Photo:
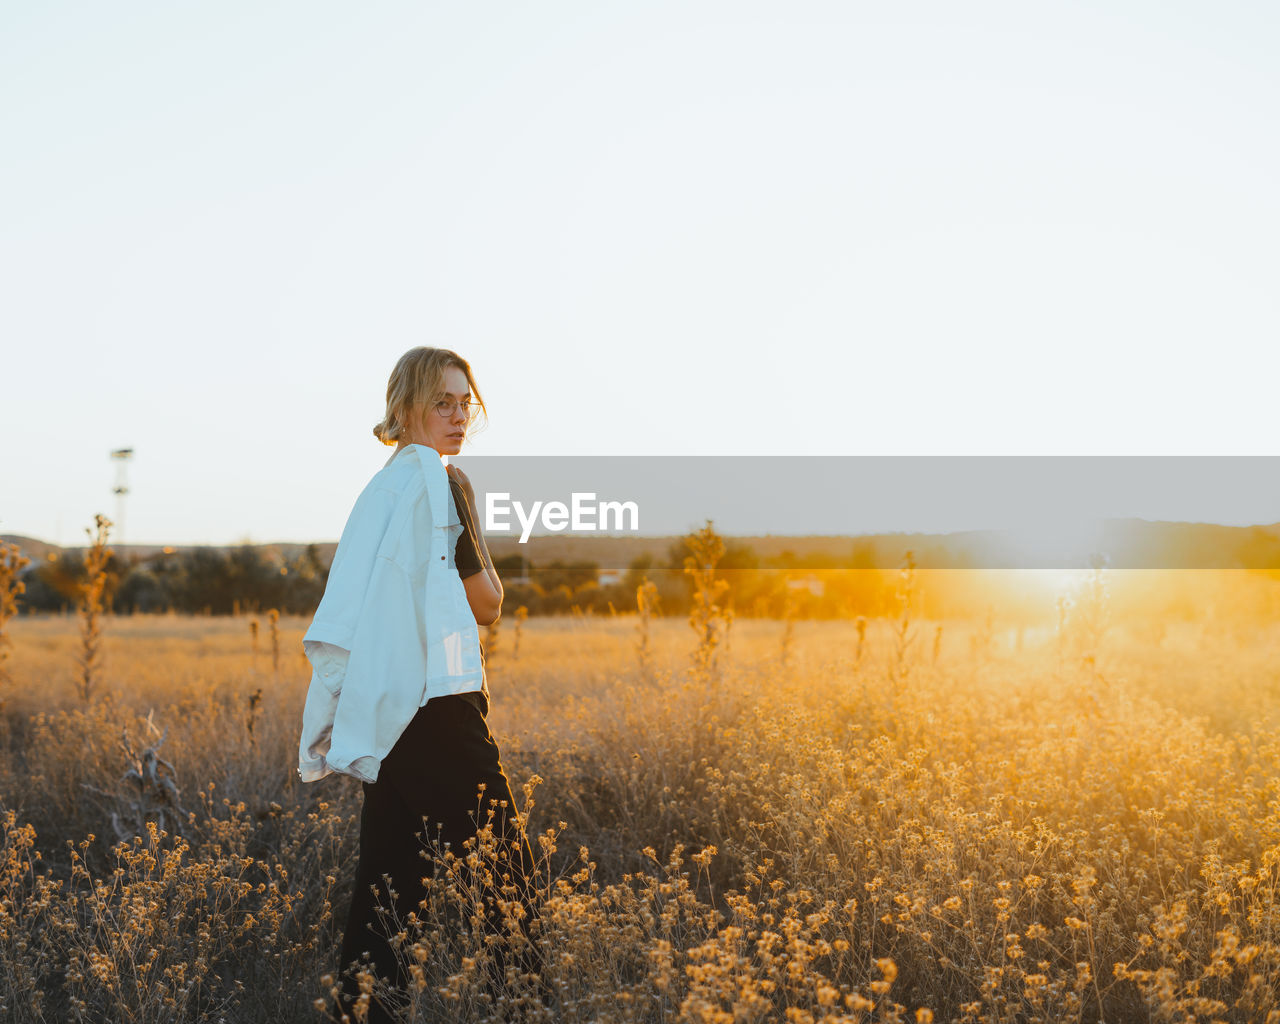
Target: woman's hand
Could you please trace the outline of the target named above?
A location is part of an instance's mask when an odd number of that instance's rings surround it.
[[[451,464],[447,466],[447,471],[450,477],[459,483],[462,489],[464,494],[468,499],[470,504],[474,507],[474,502],[475,496],[473,486],[464,472],[455,465]]]

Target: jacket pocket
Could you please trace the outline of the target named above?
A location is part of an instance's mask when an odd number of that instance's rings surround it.
[[[345,675],[349,653],[342,648],[321,641],[311,641],[303,646],[314,671],[314,675],[331,695],[336,696],[340,693]]]

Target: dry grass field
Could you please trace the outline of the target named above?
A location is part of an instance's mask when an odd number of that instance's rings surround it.
[[[955,622],[911,621],[904,649],[900,621],[830,622],[735,620],[710,674],[689,670],[697,638],[685,620],[652,620],[648,669],[637,662],[637,617],[528,619],[517,641],[509,614],[490,653],[491,724],[541,862],[535,940],[543,947],[545,999],[518,973],[496,994],[480,983],[488,948],[466,909],[470,891],[440,870],[417,923],[405,925],[402,950],[416,980],[405,1020],[620,1022],[883,1021],[1280,1021],[1280,623],[1172,622],[1155,629],[1112,621],[1088,650],[1050,624],[1021,631]],[[343,775],[300,784],[296,749],[308,669],[300,648],[305,619],[280,622],[277,665],[265,616],[254,646],[247,618],[106,617],[93,695],[85,704],[77,683],[78,619],[12,618],[0,752],[0,1016],[5,1021],[318,1021],[332,1019],[339,943],[355,865],[361,787]],[[484,829],[474,855],[482,861],[492,846]]]

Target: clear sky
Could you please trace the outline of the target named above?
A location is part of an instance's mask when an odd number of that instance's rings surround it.
[[[1276,380],[1280,377],[1280,7],[1266,3],[784,2],[165,3],[0,4],[0,530],[75,545],[96,511],[113,514],[111,448],[135,447],[125,541],[173,543],[336,539],[357,491],[389,454],[371,436],[393,361],[412,344],[443,344],[471,359],[492,420],[463,453],[514,455],[1277,454]]]

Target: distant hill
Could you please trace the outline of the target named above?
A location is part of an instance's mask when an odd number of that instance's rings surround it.
[[[20,553],[33,562],[45,560],[50,552],[58,553],[64,550],[58,546],[37,539],[15,534],[0,534],[0,542],[18,546]]]

